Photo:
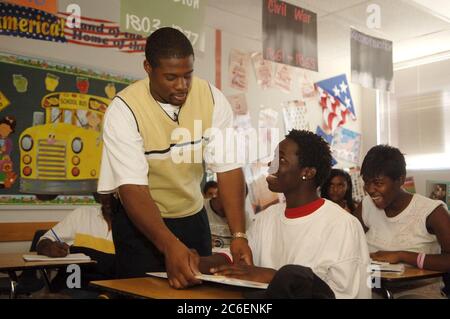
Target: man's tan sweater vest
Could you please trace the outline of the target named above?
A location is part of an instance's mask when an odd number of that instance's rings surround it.
[[[203,207],[203,199],[200,186],[204,171],[202,161],[203,147],[205,131],[211,127],[214,104],[211,90],[207,82],[198,78],[194,77],[185,103],[180,109],[177,121],[172,120],[150,93],[149,78],[138,81],[117,94],[132,111],[136,120],[139,132],[143,139],[144,150],[149,166],[148,176],[150,193],[161,212],[163,218],[177,218],[191,216],[198,212]]]

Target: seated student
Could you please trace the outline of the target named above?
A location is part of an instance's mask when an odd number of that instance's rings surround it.
[[[95,193],[94,196],[97,202],[101,203],[101,206],[89,206],[77,208],[41,237],[37,245],[37,253],[52,257],[63,257],[69,253],[83,253],[89,256],[98,263],[91,265],[86,265],[82,266],[81,277],[81,289],[87,289],[89,281],[115,278],[115,251],[111,229],[111,194],[106,195]],[[60,291],[67,288],[66,281],[67,273],[63,268],[52,281],[52,291]],[[63,292],[74,292],[74,296],[78,295],[74,288]],[[54,232],[62,242],[61,244],[53,233]],[[80,294],[85,296],[90,294]]]
[[[371,294],[367,281],[370,274],[368,273],[369,255],[362,227],[356,218],[331,201],[317,197],[317,189],[327,177],[331,168],[331,156],[329,146],[320,136],[308,131],[292,130],[281,143],[269,170],[270,174],[267,178],[269,189],[274,192],[283,193],[287,203],[273,205],[257,215],[255,221],[247,232],[249,245],[252,249],[255,266],[222,264],[224,258],[217,254],[210,257],[202,257],[200,270],[204,271],[209,269],[212,273],[243,279],[270,283],[276,274],[286,265],[302,266],[303,272],[309,271],[311,275],[295,276],[296,280],[307,281],[295,286],[309,287],[316,286],[330,288],[336,298],[370,298]],[[298,291],[298,295],[289,295],[293,298],[306,296],[304,292]],[[315,296],[311,293],[306,295]]]
[[[223,206],[218,192],[216,197],[211,198],[204,201],[204,206],[207,213],[209,223],[211,231],[212,239],[212,244],[213,250],[218,247],[222,248],[230,246],[232,236],[228,224]],[[248,197],[248,188],[246,184],[245,212],[245,221],[246,229],[248,229],[251,224],[254,220],[255,216],[251,203]]]
[[[216,198],[218,195],[218,183],[215,181],[209,181],[207,182],[206,182],[203,188],[203,196],[205,199]]]
[[[406,174],[406,165],[404,156],[399,149],[386,145],[377,145],[370,149],[363,161],[361,172],[367,194],[356,210],[355,215],[360,221],[366,231],[366,236],[372,259],[391,263],[405,263],[420,268],[441,271],[450,271],[450,218],[445,203],[427,198],[418,194],[410,194],[402,188]],[[440,280],[430,279],[415,282],[393,291],[395,297],[412,297],[416,296],[437,298],[441,297],[440,286]]]
[[[321,189],[321,197],[327,199],[331,200],[339,205],[349,213],[353,213],[355,209],[355,205],[352,196],[352,185],[351,178],[349,174],[343,170],[339,169],[332,169],[328,178],[324,183]]]

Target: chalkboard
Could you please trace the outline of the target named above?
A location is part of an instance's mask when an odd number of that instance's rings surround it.
[[[104,111],[115,94],[133,81],[123,77],[97,73],[90,70],[23,57],[0,54],[0,195],[32,194],[36,193],[57,195],[88,194],[93,190],[93,186],[98,178],[99,154],[97,154],[102,145],[101,140],[101,127]],[[77,182],[66,190],[65,186],[73,182]],[[92,150],[93,145],[97,146],[96,150]]]

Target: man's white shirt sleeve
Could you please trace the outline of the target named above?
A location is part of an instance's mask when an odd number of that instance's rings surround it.
[[[226,143],[227,134],[234,132],[233,125],[233,113],[230,105],[223,93],[214,86],[210,84],[211,90],[215,104],[214,107],[212,122],[212,126],[217,133],[220,133],[223,138],[214,138],[214,136],[208,136],[209,141],[206,147],[206,155],[204,159],[206,164],[206,169],[216,173],[226,172],[243,166],[237,162],[237,155],[234,147],[234,143]],[[223,156],[215,157],[211,150],[215,151],[219,150],[223,151]],[[235,162],[230,163],[226,163],[226,154],[230,154],[230,158],[235,159]]]
[[[137,124],[133,114],[126,104],[120,98],[115,98],[109,106],[105,115],[103,127],[103,150],[98,188],[98,192],[105,193],[114,192],[120,186],[125,184],[144,185],[148,185],[148,164],[145,157],[142,138],[138,131]]]

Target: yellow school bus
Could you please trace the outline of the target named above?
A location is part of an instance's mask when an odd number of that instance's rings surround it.
[[[80,194],[90,194],[96,190],[99,173],[102,145],[101,130],[103,117],[110,100],[102,97],[78,93],[66,92],[54,92],[43,97],[41,104],[45,111],[45,123],[29,127],[22,132],[19,139],[21,172],[20,192],[39,195]]]

